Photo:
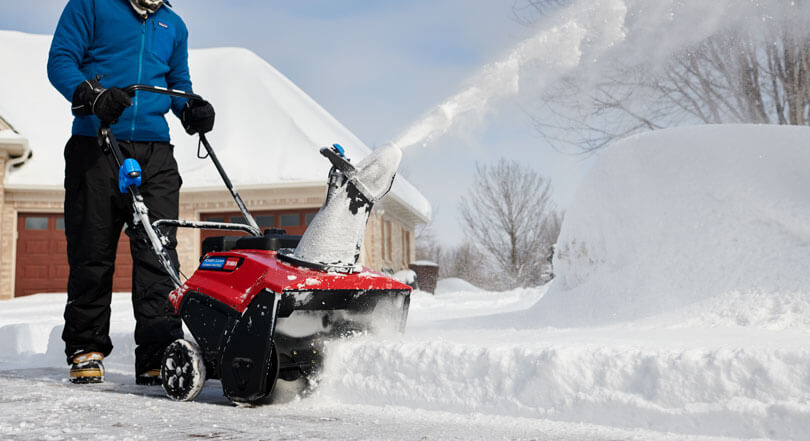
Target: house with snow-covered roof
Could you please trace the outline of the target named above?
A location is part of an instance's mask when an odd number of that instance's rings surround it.
[[[358,161],[372,150],[292,82],[251,51],[238,48],[190,50],[190,68],[195,91],[211,102],[217,110],[217,124],[208,136],[228,174],[262,228],[282,228],[291,234],[301,234],[322,205],[330,163],[319,154],[319,147],[340,143],[352,160]],[[0,260],[0,299],[42,292],[65,292],[67,276],[63,213],[64,146],[70,134],[72,119],[69,103],[47,82],[46,63],[51,37],[0,30],[0,59],[15,61],[0,68]],[[368,225],[360,261],[373,269],[393,272],[407,267],[414,255],[414,227],[430,220],[431,208],[424,196],[406,180],[398,176],[390,194],[376,205]],[[180,219],[239,222],[242,217],[210,160],[198,159],[198,138],[186,135],[177,119],[171,115],[167,116],[183,183],[180,202]],[[197,267],[203,238],[220,233],[180,228],[177,239],[182,271],[190,273]],[[114,291],[130,291],[131,277],[128,238],[122,234],[117,257]]]

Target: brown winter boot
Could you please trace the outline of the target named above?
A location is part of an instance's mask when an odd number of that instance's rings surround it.
[[[69,376],[70,381],[75,384],[103,383],[104,379],[104,369],[103,364],[104,354],[97,352],[89,352],[75,356],[72,361]]]
[[[161,373],[160,369],[152,369],[136,376],[136,384],[139,385],[153,386],[162,385]]]

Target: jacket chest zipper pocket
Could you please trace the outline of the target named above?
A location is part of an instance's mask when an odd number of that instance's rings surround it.
[[[174,30],[166,23],[159,19],[152,18],[150,21],[152,22],[151,51],[154,56],[163,63],[168,63],[174,49]]]

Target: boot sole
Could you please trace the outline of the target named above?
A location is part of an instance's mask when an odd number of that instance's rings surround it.
[[[95,384],[104,382],[104,378],[95,376],[85,376],[81,377],[72,377],[68,380],[73,384]]]
[[[104,373],[102,369],[94,367],[92,368],[72,368],[69,374],[69,379],[71,383],[78,384],[103,383],[104,379]]]
[[[158,386],[162,385],[162,381],[161,377],[136,377],[136,385],[151,386]]]

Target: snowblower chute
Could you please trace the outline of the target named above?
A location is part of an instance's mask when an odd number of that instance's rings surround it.
[[[177,400],[194,400],[207,378],[220,378],[225,396],[234,402],[255,403],[266,401],[278,379],[291,380],[314,373],[321,361],[324,340],[368,332],[403,331],[406,322],[411,287],[357,264],[366,225],[372,206],[390,190],[401,156],[400,150],[392,146],[376,150],[354,167],[337,144],[320,150],[331,162],[326,200],[302,237],[290,236],[279,230],[261,231],[231,183],[204,134],[200,138],[248,225],[166,219],[151,222],[138,189],[140,177],[124,169],[125,160],[109,127],[101,126],[98,139],[105,151],[111,151],[117,167],[122,170],[122,188],[131,194],[134,215],[140,222],[156,255],[176,285],[168,298],[191,332],[196,343],[180,339],[171,344],[164,355],[161,374],[166,395]],[[163,226],[245,231],[253,236],[209,238],[204,243],[200,266],[187,281],[181,282],[175,265],[164,248],[165,238],[159,228]],[[139,85],[124,89],[133,94],[137,90],[195,99],[202,98],[184,92]]]

